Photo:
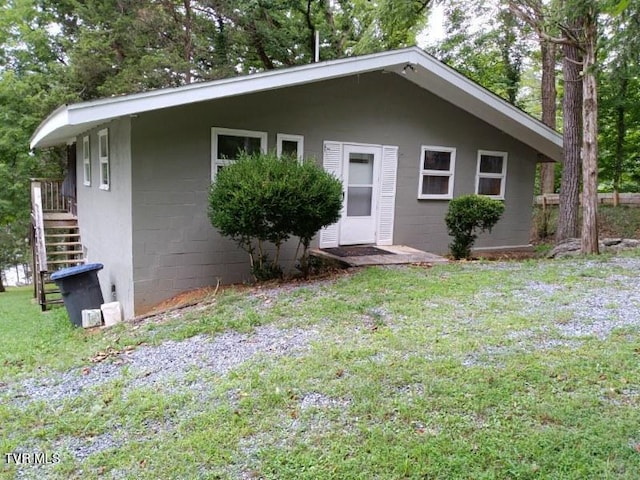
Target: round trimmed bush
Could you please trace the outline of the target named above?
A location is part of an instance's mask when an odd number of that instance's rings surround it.
[[[280,158],[272,153],[247,154],[242,152],[235,163],[222,169],[211,186],[209,194],[209,217],[212,224],[224,235],[233,239],[249,254],[253,274],[258,280],[282,276],[282,271],[279,265],[280,250],[283,243],[293,236],[298,237],[303,249],[299,262],[304,274],[307,262],[308,248],[312,238],[322,227],[332,224],[339,219],[342,199],[342,186],[340,181],[312,162],[299,163],[296,159],[287,156]],[[265,250],[265,241],[276,245],[274,259],[268,259]]]
[[[454,199],[450,201],[445,220],[449,235],[453,237],[453,242],[449,245],[452,256],[456,259],[469,258],[471,254],[471,249],[477,237],[477,233],[491,230],[499,220],[504,211],[504,204],[500,201],[477,195],[465,195]]]

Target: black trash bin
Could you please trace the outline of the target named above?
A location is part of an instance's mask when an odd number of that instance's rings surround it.
[[[76,326],[82,327],[82,310],[89,309],[99,309],[104,302],[97,274],[104,266],[99,263],[93,263],[62,269],[53,273],[51,277],[59,288],[67,311],[71,322]]]

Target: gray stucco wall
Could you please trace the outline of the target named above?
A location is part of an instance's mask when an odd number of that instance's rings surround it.
[[[394,242],[438,253],[446,253],[449,241],[443,219],[449,202],[441,200],[417,200],[420,145],[457,147],[454,196],[474,192],[477,155],[479,149],[505,151],[509,154],[505,198],[506,212],[492,234],[479,238],[478,247],[528,244],[536,154],[533,150],[485,123],[394,74],[372,73],[276,91],[265,92],[142,114],[132,120],[133,245],[136,310],[140,311],[178,292],[214,283],[220,277],[225,283],[248,279],[247,256],[230,241],[219,236],[210,225],[206,212],[211,163],[211,126],[268,132],[268,149],[276,149],[276,133],[304,135],[305,156],[322,161],[323,140],[399,146],[399,157]]]
[[[83,246],[86,250],[87,261],[102,263],[105,267],[98,274],[105,302],[112,301],[111,287],[115,286],[117,300],[121,302],[126,319],[134,316],[132,241],[131,165],[130,119],[124,118],[101,126],[88,132],[90,138],[91,160],[91,186],[83,186],[83,177],[82,135],[77,138],[77,189],[78,219]],[[98,131],[108,127],[110,170],[110,190],[100,190],[99,182]]]

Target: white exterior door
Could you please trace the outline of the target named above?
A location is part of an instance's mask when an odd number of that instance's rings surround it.
[[[344,245],[376,243],[376,225],[379,188],[379,177],[381,153],[381,147],[377,146],[357,145],[345,144],[343,150],[342,168],[343,188],[343,209],[340,227],[339,244]]]
[[[379,245],[393,245],[393,239],[397,169],[398,159],[398,147],[387,145],[362,145],[331,141],[325,141],[323,145],[323,166],[325,170],[341,180],[343,184],[343,207],[340,220],[320,230],[319,248],[329,248],[341,245],[372,243]]]

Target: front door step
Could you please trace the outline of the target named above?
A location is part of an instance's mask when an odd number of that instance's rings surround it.
[[[322,249],[326,252],[339,257],[361,256],[382,255],[395,255],[395,252],[388,251],[372,246],[341,246],[339,247],[330,248]]]
[[[317,257],[333,260],[353,267],[357,266],[374,265],[391,265],[404,264],[427,263],[433,264],[438,263],[448,263],[447,259],[443,257],[406,246],[400,245],[395,245],[391,246],[356,246],[321,249],[311,249],[310,254]],[[371,254],[367,253],[361,254],[358,250],[361,249],[366,253],[368,248],[384,252],[380,253],[370,250]],[[353,254],[344,256],[336,253],[336,250],[343,254],[351,250]]]

